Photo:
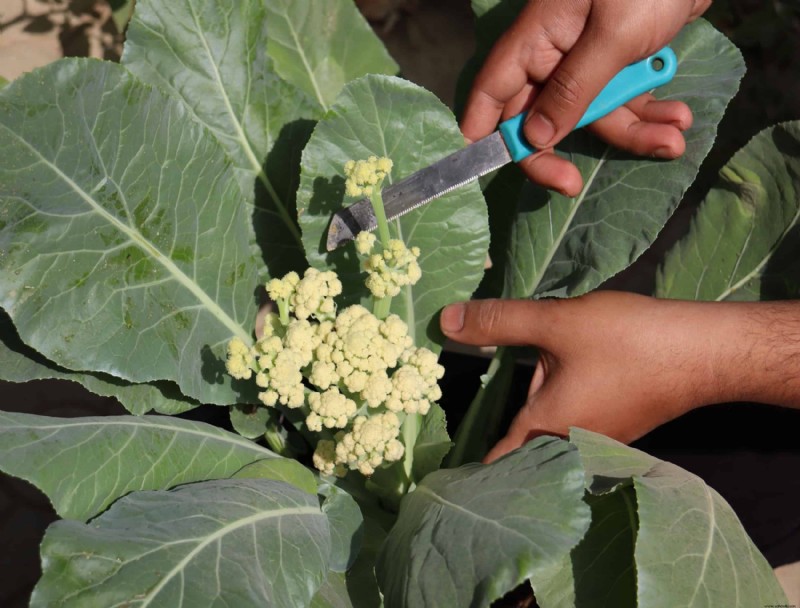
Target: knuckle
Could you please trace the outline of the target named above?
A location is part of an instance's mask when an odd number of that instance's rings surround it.
[[[571,73],[564,69],[559,69],[553,76],[548,84],[548,88],[551,94],[551,98],[558,107],[565,110],[574,106],[582,98],[582,87],[580,83]]]
[[[488,300],[482,302],[478,310],[477,320],[478,330],[485,334],[493,335],[499,332],[501,326],[503,321],[503,305],[501,301],[497,300]]]

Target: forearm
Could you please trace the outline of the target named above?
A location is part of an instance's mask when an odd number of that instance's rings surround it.
[[[685,312],[693,319],[685,330],[690,351],[696,357],[695,365],[700,375],[698,379],[698,401],[695,406],[725,402],[748,401],[800,408],[800,301],[747,303],[682,303],[693,310]]]

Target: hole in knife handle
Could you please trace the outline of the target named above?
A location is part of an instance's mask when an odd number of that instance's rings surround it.
[[[659,57],[653,57],[650,61],[650,66],[654,71],[659,72],[664,69],[665,65],[664,60]]]

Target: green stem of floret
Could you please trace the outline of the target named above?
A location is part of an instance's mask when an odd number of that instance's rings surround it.
[[[414,450],[419,430],[419,425],[422,417],[418,414],[407,414],[402,424],[401,435],[405,450],[403,460],[403,465],[407,478],[411,481],[410,486],[407,491],[412,491],[415,485],[413,479],[413,462]]]
[[[371,204],[376,217],[378,233],[379,238],[384,248],[388,248],[391,237],[389,230],[389,226],[384,207],[382,195],[379,185],[378,184],[370,198]]]
[[[277,302],[279,314],[279,318],[282,325],[286,326],[290,323],[289,310],[289,303],[287,298],[279,298]]]
[[[267,422],[264,437],[271,450],[280,455],[291,458],[297,455],[289,447],[286,439],[287,433],[280,423],[277,417],[271,417]]]
[[[390,296],[386,296],[382,298],[373,298],[373,313],[378,319],[383,320],[387,318],[389,314],[391,305],[392,297]]]

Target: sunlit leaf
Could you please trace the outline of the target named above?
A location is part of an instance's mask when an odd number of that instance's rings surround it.
[[[324,110],[328,110],[346,83],[367,74],[396,74],[398,67],[352,0],[340,0],[336,2],[320,2],[316,0],[269,0],[265,5],[268,22],[268,53],[274,61],[276,71],[286,80],[299,87]]]
[[[637,574],[638,604],[640,608],[663,606],[741,606],[783,605],[786,601],[772,569],[745,532],[735,513],[723,498],[698,477],[674,465],[660,460],[598,434],[573,429],[569,440],[578,447],[587,472],[587,486],[603,492],[622,483],[633,486],[637,508],[638,528],[634,555]]]
[[[246,465],[259,460],[278,457],[268,450],[238,436],[208,424],[162,416],[112,416],[63,419],[19,413],[0,412],[0,470],[30,482],[46,494],[61,517],[86,520],[102,511],[117,498],[135,490],[166,489],[183,483],[229,477]]]
[[[463,139],[451,112],[429,92],[399,78],[383,76],[368,76],[348,84],[335,104],[317,126],[303,154],[303,166],[298,196],[299,216],[308,259],[313,266],[334,268],[339,274],[346,294],[365,294],[364,303],[370,306],[352,243],[328,254],[325,249],[326,236],[332,213],[355,201],[344,198],[343,166],[348,159],[365,159],[372,155],[390,157],[395,164],[390,178],[397,181],[463,147]],[[392,233],[403,238],[407,245],[420,247],[422,278],[415,286],[405,288],[392,302],[392,310],[407,321],[416,344],[438,350],[441,337],[435,317],[445,304],[470,297],[480,281],[489,241],[486,206],[476,184],[470,184],[417,209],[390,223]]]
[[[577,451],[564,441],[546,437],[537,439],[489,465],[468,464],[458,469],[440,470],[426,477],[418,487],[403,500],[398,521],[389,533],[377,563],[378,580],[387,606],[485,606],[531,577],[535,588],[538,580],[549,580],[589,526],[589,507],[583,502],[584,478]]]
[[[506,262],[506,293],[514,297],[579,295],[594,288],[632,263],[651,245],[695,178],[702,162],[714,142],[717,126],[728,103],[737,90],[745,68],[741,55],[733,45],[706,22],[698,21],[684,28],[671,44],[678,57],[678,71],[672,82],[658,89],[655,94],[658,98],[679,100],[688,104],[694,114],[693,126],[685,133],[686,151],[678,160],[666,161],[634,157],[610,146],[585,132],[576,132],[559,146],[561,153],[579,168],[585,186],[577,197],[567,197],[526,183],[520,194],[517,219],[513,228],[509,256]]]
[[[660,297],[708,300],[763,300],[796,298],[800,293],[800,282],[798,278],[800,202],[800,121],[779,124],[762,131],[731,159],[721,171],[718,182],[709,192],[693,220],[690,232],[669,252],[657,277],[656,295]]]
[[[225,344],[233,335],[249,341],[256,310],[253,294],[257,267],[249,245],[253,233],[236,176],[221,146],[187,114],[184,106],[134,78],[126,69],[108,62],[65,59],[23,76],[0,93],[0,305],[9,313],[23,341],[53,362],[68,369],[102,372],[133,382],[173,380],[187,396],[209,403],[233,403],[238,396],[224,370]]]
[[[311,494],[317,494],[317,482],[313,473],[306,467],[296,460],[270,457],[246,465],[231,476],[231,478],[252,479],[270,479],[287,483]]]
[[[32,596],[31,606],[73,606],[152,605],[193,608],[207,606],[269,606],[293,608],[307,604],[326,576],[330,544],[328,520],[321,511],[316,497],[290,485],[270,480],[220,480],[188,485],[171,491],[138,492],[123,498],[89,525],[71,521],[58,521],[49,528],[42,543],[43,575]]]
[[[0,380],[19,383],[35,380],[53,379],[66,380],[78,383],[94,394],[106,397],[114,397],[131,413],[141,415],[150,412],[175,415],[190,410],[201,404],[181,395],[176,386],[170,382],[158,381],[141,384],[133,384],[106,374],[97,373],[75,372],[61,367],[51,362],[29,347],[21,342],[8,316],[0,309]]]
[[[299,89],[278,77],[267,51],[271,22],[266,3],[261,0],[240,0],[234,4],[220,0],[139,0],[127,31],[122,63],[145,81],[156,85],[182,101],[195,119],[203,123],[224,146],[239,174],[246,203],[257,229],[256,235],[270,273],[274,275],[305,266],[296,219],[294,195],[297,187],[300,153],[319,110]]]

